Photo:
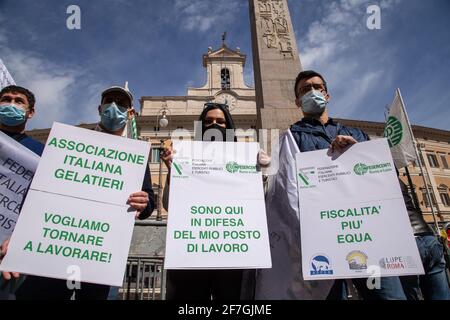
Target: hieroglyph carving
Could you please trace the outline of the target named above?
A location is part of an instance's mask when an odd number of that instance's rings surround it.
[[[286,10],[289,10],[285,6],[283,0],[258,0],[257,6],[261,24],[262,35],[264,42],[269,49],[278,49],[284,58],[293,58],[294,53],[292,47],[291,38],[288,21],[286,18]]]

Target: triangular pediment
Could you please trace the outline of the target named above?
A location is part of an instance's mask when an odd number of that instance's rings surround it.
[[[235,51],[229,48],[225,45],[215,51],[208,53],[207,56],[211,58],[218,57],[231,57],[242,58],[244,55],[237,51]]]

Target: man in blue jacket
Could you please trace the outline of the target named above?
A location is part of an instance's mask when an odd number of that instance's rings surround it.
[[[356,143],[370,140],[369,136],[359,128],[348,128],[334,121],[328,114],[328,104],[330,100],[327,84],[323,76],[314,71],[302,71],[297,77],[294,88],[296,97],[296,104],[303,111],[304,117],[303,119],[291,126],[290,130],[301,152],[306,152],[330,148],[331,150],[342,151],[346,148]],[[354,279],[352,280],[362,298],[368,300],[406,300],[399,277],[389,277],[387,278],[381,278],[381,288],[369,290],[367,284],[367,279]],[[346,284],[345,280],[337,280],[332,288],[328,297],[330,299],[346,299],[347,295]]]

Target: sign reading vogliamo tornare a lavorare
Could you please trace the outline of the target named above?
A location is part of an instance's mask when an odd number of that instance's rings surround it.
[[[358,143],[342,154],[331,154],[328,150],[300,153],[296,155],[298,187],[299,193],[303,275],[306,280],[342,278],[366,278],[370,276],[390,276],[424,274],[423,267],[413,233],[386,138],[373,141]]]
[[[171,173],[165,268],[170,269],[223,269],[246,268],[271,268],[271,262],[261,173],[257,168],[256,162],[259,145],[255,143],[211,142],[193,142],[179,141],[174,143],[175,154]]]
[[[0,267],[2,270],[15,271],[27,274],[119,286],[122,282],[134,223],[134,213],[126,203],[130,194],[141,189],[150,146],[147,142],[133,140],[61,124],[54,123],[16,227],[12,236],[8,252]]]

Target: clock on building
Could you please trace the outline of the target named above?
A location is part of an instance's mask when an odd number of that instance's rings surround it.
[[[230,111],[232,111],[237,105],[237,99],[233,95],[226,93],[222,93],[218,95],[217,94],[215,101],[215,102],[228,105]]]

